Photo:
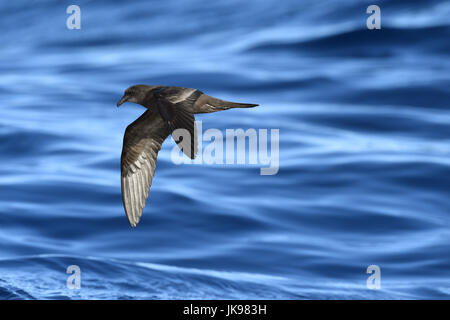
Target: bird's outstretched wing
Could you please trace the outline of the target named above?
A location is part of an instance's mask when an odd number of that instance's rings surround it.
[[[192,103],[186,105],[186,99],[176,103],[171,102],[167,97],[164,88],[159,92],[155,93],[155,99],[157,108],[161,116],[164,120],[167,128],[177,144],[186,155],[192,159],[195,158],[197,151],[197,135],[194,115],[191,110],[192,108]]]
[[[148,110],[128,126],[125,132],[121,160],[121,178],[122,198],[126,214],[131,226],[135,227],[139,221],[146,203],[154,174],[156,166],[157,156],[162,144],[169,134],[164,121],[157,111]]]

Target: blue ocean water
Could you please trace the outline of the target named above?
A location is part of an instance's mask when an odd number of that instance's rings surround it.
[[[0,100],[0,299],[431,299],[450,299],[450,3],[446,1],[331,1],[295,0],[199,1],[75,1],[81,7],[81,30],[66,29],[68,1],[5,1],[1,2]],[[124,129],[145,110],[129,103],[118,110],[115,105],[126,87],[137,83],[173,85],[197,88],[213,96],[234,101],[258,103],[259,107],[197,116],[206,128],[280,129],[279,173],[261,176],[257,165],[174,164],[171,160],[172,140],[164,142],[146,209],[138,228],[130,228],[124,213],[120,193],[120,156]],[[366,29],[366,8],[372,4],[380,5],[382,30]],[[381,290],[369,290],[366,285],[368,265],[378,265],[381,270]],[[71,290],[66,287],[68,265],[78,265],[81,270],[81,290]]]

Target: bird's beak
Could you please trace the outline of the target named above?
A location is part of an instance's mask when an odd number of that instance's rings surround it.
[[[117,107],[121,107],[119,106],[121,105],[128,100],[129,97],[125,95],[120,99],[121,100],[117,102]]]

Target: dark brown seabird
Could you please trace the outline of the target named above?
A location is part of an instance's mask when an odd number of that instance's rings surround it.
[[[127,127],[124,136],[121,160],[121,177],[122,199],[127,217],[132,227],[136,226],[140,219],[149,193],[156,166],[157,155],[165,139],[172,134],[175,141],[185,154],[192,159],[196,157],[197,148],[196,131],[194,114],[203,113],[208,113],[235,108],[246,108],[258,106],[257,104],[235,103],[213,98],[196,89],[168,86],[152,85],[135,85],[130,87],[125,91],[124,95],[117,104],[118,107],[125,102],[133,102],[143,106],[148,109],[136,120]],[[187,130],[191,139],[178,138],[177,129]]]

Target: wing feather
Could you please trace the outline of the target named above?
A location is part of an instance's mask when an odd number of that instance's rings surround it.
[[[159,113],[155,111],[148,110],[134,122],[128,126],[125,132],[123,146],[121,161],[121,176],[122,198],[126,214],[131,226],[135,227],[138,223],[142,215],[149,193],[156,167],[157,156],[163,142],[169,134],[164,122]]]

